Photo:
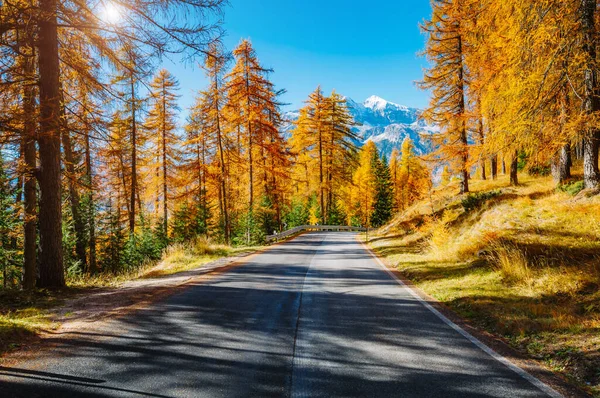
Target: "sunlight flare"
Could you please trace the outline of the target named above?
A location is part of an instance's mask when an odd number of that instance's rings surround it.
[[[123,14],[122,8],[117,4],[113,2],[106,2],[103,7],[101,15],[101,19],[106,22],[110,24],[115,24],[119,23],[122,18]]]

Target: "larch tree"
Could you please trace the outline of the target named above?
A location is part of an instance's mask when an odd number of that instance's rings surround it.
[[[600,130],[596,127],[597,121],[598,111],[600,111],[599,84],[597,66],[598,29],[596,25],[597,23],[597,2],[594,0],[581,0],[579,9],[581,32],[583,35],[582,46],[583,66],[583,107],[585,119],[585,125],[583,137],[583,147],[584,181],[586,188],[590,188],[597,189],[600,185],[600,173],[598,169],[598,155],[600,139]]]
[[[356,220],[360,226],[368,228],[373,227],[372,218],[376,197],[377,183],[374,168],[373,159],[378,156],[378,150],[374,142],[369,140],[361,149],[359,153],[359,164],[353,175],[353,185],[351,189],[351,196],[352,212],[348,212],[349,221]]]
[[[203,103],[205,107],[205,124],[206,134],[216,137],[217,156],[219,188],[219,209],[221,217],[221,223],[225,242],[230,244],[231,238],[231,227],[229,207],[229,199],[228,182],[229,178],[225,156],[226,146],[224,129],[225,123],[223,115],[223,110],[226,100],[226,93],[223,78],[227,60],[217,45],[211,47],[211,52],[206,56],[204,68],[209,81],[209,87],[204,94]]]
[[[154,57],[167,53],[186,51],[193,56],[206,52],[207,45],[213,42],[218,28],[207,22],[207,12],[219,12],[222,0],[177,1],[144,3],[125,1],[120,3],[128,15],[119,26],[108,24],[100,19],[95,5],[86,3],[67,3],[57,0],[41,0],[35,7],[31,22],[37,31],[37,66],[39,73],[39,87],[40,129],[38,138],[40,159],[38,178],[40,190],[39,225],[42,256],[39,283],[40,287],[61,287],[65,284],[62,243],[61,182],[62,178],[61,145],[61,74],[59,52],[59,36],[66,32],[75,31],[84,36],[95,49],[95,53],[110,63],[118,63],[120,59],[113,45],[116,41],[127,42],[131,46],[144,46],[149,56]],[[131,202],[135,201],[136,173],[132,177]],[[130,217],[130,230],[134,229],[135,217]],[[182,14],[199,17],[178,18]],[[136,208],[132,204],[131,211]]]
[[[358,137],[351,128],[355,125],[354,120],[349,111],[344,97],[333,91],[330,96],[325,99],[325,143],[324,141],[325,155],[324,159],[326,175],[325,184],[327,197],[324,212],[324,219],[326,223],[335,223],[339,217],[335,217],[337,197],[336,192],[341,184],[347,183],[351,181],[351,171],[355,166],[358,151],[357,147]]]
[[[179,84],[175,78],[165,69],[161,69],[150,84],[150,110],[145,122],[145,128],[147,132],[152,137],[150,146],[154,161],[148,165],[150,169],[155,169],[158,179],[155,183],[157,203],[162,199],[162,231],[168,237],[169,203],[169,198],[174,196],[176,184],[175,170],[181,159],[180,148],[181,144],[180,137],[177,132],[177,112],[179,108],[177,104]]]
[[[207,117],[208,109],[206,93],[199,93],[199,96],[191,109],[186,126],[186,139],[183,145],[184,150],[183,161],[180,167],[183,174],[181,181],[185,186],[183,194],[184,199],[196,203],[197,213],[193,216],[196,220],[196,231],[200,234],[208,235],[211,201],[216,196],[209,194],[215,190],[208,187],[220,188],[219,182],[215,177],[214,164],[218,163],[215,156],[216,148],[216,140],[214,136],[209,134],[209,127]]]
[[[465,53],[467,47],[463,25],[464,15],[460,0],[432,0],[433,13],[431,18],[420,27],[427,36],[427,41],[425,53],[432,66],[425,72],[423,80],[419,84],[422,89],[431,90],[431,100],[428,108],[423,112],[422,117],[429,122],[440,127],[442,133],[431,136],[436,147],[438,147],[437,154],[442,160],[450,162],[461,177],[460,192],[465,193],[469,192],[470,163],[467,124],[468,119],[467,102],[468,70],[465,64]]]
[[[310,152],[310,158],[315,160],[318,179],[317,192],[321,219],[321,223],[324,223],[326,219],[325,210],[325,166],[324,161],[326,141],[326,98],[319,86],[315,91],[310,94],[305,106],[302,110],[293,133],[298,143],[301,143],[303,150]]]
[[[261,65],[256,53],[249,40],[243,40],[233,51],[235,63],[230,73],[226,76],[227,94],[227,113],[232,130],[236,131],[238,136],[237,151],[238,156],[245,156],[244,164],[247,175],[246,239],[249,243],[251,236],[251,226],[253,222],[257,188],[261,188],[263,194],[268,194],[267,190],[271,185],[272,181],[268,182],[268,170],[273,171],[274,159],[281,159],[282,145],[275,145],[281,142],[277,128],[280,118],[277,97],[280,93],[275,91],[274,85],[269,79],[269,74],[273,70],[265,68]],[[257,171],[262,173],[262,180],[257,180]]]
[[[431,178],[429,171],[422,161],[414,154],[414,145],[411,139],[407,137],[403,140],[401,148],[401,158],[399,162],[399,168],[397,182],[398,185],[395,187],[396,199],[399,208],[403,211],[417,201],[423,198],[429,187]],[[444,169],[446,173],[449,173],[446,165]]]

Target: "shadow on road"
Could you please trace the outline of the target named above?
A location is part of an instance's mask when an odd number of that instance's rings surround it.
[[[350,397],[371,396],[436,396],[453,397],[506,396],[505,386],[513,386],[512,396],[542,396],[507,369],[500,366],[443,323],[411,296],[399,296],[396,283],[374,265],[369,254],[356,243],[352,234],[339,234],[333,245],[321,245],[322,234],[307,234],[255,257],[246,264],[205,283],[199,283],[151,307],[109,322],[99,323],[86,330],[55,335],[49,338],[54,348],[24,367],[42,367],[44,371],[0,367],[0,396],[46,397],[59,396],[127,396],[138,394],[157,397],[172,396],[295,396],[304,391],[311,396]],[[308,272],[316,252],[319,260]],[[298,317],[302,295],[302,310]]]

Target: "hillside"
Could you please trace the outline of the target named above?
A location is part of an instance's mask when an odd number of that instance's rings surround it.
[[[564,191],[556,191],[552,179],[523,175],[520,187],[510,187],[506,175],[495,181],[472,181],[472,194],[460,197],[456,181],[436,190],[433,195],[433,203],[428,200],[417,203],[380,230],[371,243],[372,247],[415,284],[477,326],[503,338],[514,347],[600,396],[600,336],[598,332],[600,325],[600,198],[579,191],[578,183],[567,186]]]
[[[415,143],[415,152],[422,155],[430,150],[425,136],[437,130],[433,127],[418,119],[422,110],[393,103],[374,95],[370,97],[361,103],[357,102],[350,98],[346,98],[348,108],[358,126],[353,128],[360,138],[359,146],[371,139],[388,158],[394,148],[399,149],[403,140],[407,137]],[[291,122],[296,121],[299,115],[298,111],[286,112],[287,119]],[[283,128],[284,133],[288,136],[293,128],[293,123],[286,123]]]

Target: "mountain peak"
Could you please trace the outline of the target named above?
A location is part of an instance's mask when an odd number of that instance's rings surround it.
[[[376,95],[372,95],[363,102],[364,106],[368,108],[375,109],[383,109],[387,106],[389,102],[382,98]]]
[[[388,101],[376,95],[372,95],[364,101],[363,105],[367,108],[377,111],[381,111],[389,107],[403,110],[407,110],[408,108],[404,106],[394,103]]]

